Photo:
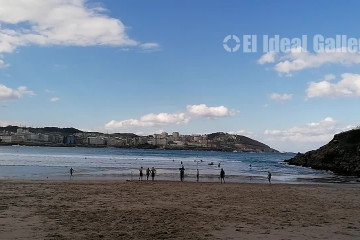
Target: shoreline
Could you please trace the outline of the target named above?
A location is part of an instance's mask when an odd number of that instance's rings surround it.
[[[0,168],[0,180],[36,180],[53,181],[70,180],[69,167],[61,166],[42,166],[2,165]],[[287,184],[291,185],[302,184],[360,184],[360,179],[356,176],[344,176],[332,174],[322,175],[310,175],[306,177],[301,175],[277,175],[276,172],[272,172],[271,182],[274,184]],[[71,179],[75,181],[95,181],[99,180],[112,181],[137,181],[139,178],[139,173],[137,168],[129,169],[123,173],[116,168],[109,168],[103,172],[101,170],[97,172],[96,167],[92,169],[81,168],[75,168],[75,172]],[[267,176],[267,172],[261,172],[247,173],[235,175],[229,174],[225,176],[226,182],[239,183],[268,183]],[[155,177],[155,181],[180,181],[180,176],[177,168],[172,169],[170,173],[168,169],[157,168],[158,172]],[[214,173],[204,172],[206,173],[200,173],[199,181],[213,183],[220,182],[220,176],[218,173],[219,169],[214,169]],[[191,169],[185,172],[185,182],[196,182],[196,173],[194,169]],[[143,181],[147,181],[144,173]],[[148,181],[152,181],[150,176]]]
[[[130,183],[139,184],[167,184],[198,184],[200,187],[202,184],[213,185],[211,184],[228,185],[244,185],[277,186],[291,187],[293,186],[314,187],[347,187],[360,188],[360,184],[356,182],[299,182],[292,183],[278,182],[273,182],[269,183],[266,181],[242,182],[232,181],[226,181],[224,184],[219,181],[201,181],[197,182],[196,180],[184,180],[182,183],[180,180],[164,179],[148,180],[144,180],[120,178],[92,178],[88,178],[72,178],[42,179],[11,178],[5,179],[0,179],[0,184],[9,182],[16,183],[42,183],[46,184],[59,183],[91,184],[103,183],[116,184]]]
[[[119,175],[106,176],[84,175],[75,175],[71,177],[67,174],[62,176],[44,177],[9,177],[5,178],[0,177],[0,181],[20,181],[24,182],[29,181],[42,182],[40,181],[49,182],[98,182],[155,182],[166,182],[181,183],[180,176],[176,175],[170,176],[156,176],[153,181],[150,176],[148,181],[145,175],[141,181],[138,175],[131,176],[131,175]],[[318,186],[325,185],[347,185],[360,187],[360,181],[358,177],[339,176],[335,176],[331,178],[301,178],[291,181],[280,181],[272,179],[270,184],[268,181],[266,176],[233,176],[224,178],[227,184],[248,184],[281,185],[314,185]],[[220,177],[216,175],[213,175],[205,177],[200,177],[198,182],[195,175],[191,177],[185,175],[183,183],[199,183],[197,184],[206,183],[213,184],[220,183]]]
[[[331,184],[327,185],[309,184],[290,185],[286,184],[208,183],[160,181],[18,181],[0,181],[1,198],[0,239],[29,238],[34,239],[203,239],[360,239],[360,193],[358,186]]]

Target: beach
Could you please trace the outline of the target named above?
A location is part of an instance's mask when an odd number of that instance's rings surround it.
[[[3,180],[0,184],[0,239],[360,239],[360,189],[358,185],[331,184],[305,185],[228,183],[224,184],[216,183],[159,181],[83,181],[69,180],[65,181]]]

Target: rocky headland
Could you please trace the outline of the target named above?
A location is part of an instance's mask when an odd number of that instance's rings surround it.
[[[304,154],[299,153],[294,157],[290,159],[284,161],[291,165],[295,165],[314,168],[312,169],[329,170],[340,175],[345,175],[360,176],[360,130],[359,128],[337,134],[334,137],[329,143],[323,146],[316,150],[310,151]]]

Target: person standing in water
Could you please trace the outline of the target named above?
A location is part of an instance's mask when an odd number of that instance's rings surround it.
[[[70,168],[70,179],[73,175],[74,169],[72,168]]]
[[[221,183],[224,182],[225,184],[225,171],[223,169],[222,167],[220,173]]]
[[[148,167],[146,170],[147,181],[149,179],[150,173],[150,169]]]
[[[180,169],[179,167],[180,173],[180,180],[183,181],[184,179],[184,172],[185,170],[183,165]]]
[[[152,167],[151,171],[151,175],[153,182],[155,177],[156,171],[157,170],[153,167]]]
[[[199,169],[197,169],[197,174],[196,177],[198,183],[199,181]]]
[[[270,171],[268,171],[268,180],[271,185],[271,179],[272,175]]]
[[[141,166],[139,170],[139,180],[142,180],[143,176],[143,167]]]

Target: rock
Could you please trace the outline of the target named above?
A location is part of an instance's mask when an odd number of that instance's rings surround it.
[[[329,170],[337,174],[343,175],[347,175],[360,176],[360,129],[356,129],[344,132],[335,135],[333,139],[327,144],[321,147],[317,150],[310,151],[304,154],[299,153],[291,159],[284,161],[291,165],[295,165],[307,167],[310,167],[314,169]]]

